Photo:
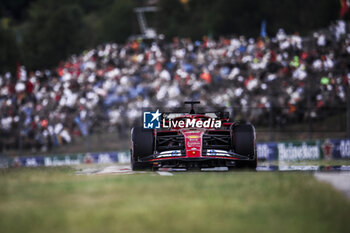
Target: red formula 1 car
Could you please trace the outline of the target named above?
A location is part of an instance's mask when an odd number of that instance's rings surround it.
[[[195,169],[218,167],[242,167],[255,169],[257,165],[256,144],[256,138],[254,126],[250,124],[242,124],[238,122],[229,122],[228,113],[221,112],[211,113],[195,113],[193,106],[199,102],[184,102],[192,105],[190,113],[162,113],[161,118],[161,128],[151,130],[140,127],[134,127],[131,132],[131,165],[133,170],[139,170],[159,168],[161,167]]]

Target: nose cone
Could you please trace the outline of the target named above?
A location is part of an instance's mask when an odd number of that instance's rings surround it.
[[[185,142],[186,156],[189,157],[201,157],[202,153],[202,140],[203,132],[198,130],[190,130],[186,131],[182,131],[183,134],[185,138]]]

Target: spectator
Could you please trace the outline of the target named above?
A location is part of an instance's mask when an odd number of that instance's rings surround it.
[[[279,30],[274,38],[256,39],[240,37],[221,38],[217,41],[206,37],[201,41],[193,41],[176,38],[170,44],[154,42],[149,46],[140,40],[133,41],[124,45],[110,44],[101,45],[78,56],[73,55],[66,61],[59,64],[56,70],[46,70],[33,72],[27,72],[24,67],[20,67],[18,79],[7,73],[0,77],[0,128],[2,147],[46,150],[73,141],[75,137],[85,137],[90,134],[112,128],[118,129],[133,125],[141,116],[142,109],[154,106],[163,107],[179,107],[182,101],[189,99],[200,99],[205,106],[224,106],[228,108],[237,108],[236,116],[242,116],[258,125],[268,124],[267,115],[272,106],[276,111],[276,123],[285,124],[308,117],[304,107],[308,93],[312,101],[312,110],[311,117],[319,117],[325,107],[345,105],[344,85],[349,78],[350,33],[346,34],[346,25],[344,21],[339,21],[328,30],[315,32],[313,37],[303,38],[297,34],[287,35],[283,29]]]

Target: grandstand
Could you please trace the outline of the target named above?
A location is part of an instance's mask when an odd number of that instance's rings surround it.
[[[312,137],[311,133],[321,129],[312,125],[312,122],[323,122],[333,116],[334,121],[339,123],[322,129],[325,132],[338,132],[340,136],[345,136],[346,120],[345,121],[346,105],[350,98],[349,87],[350,71],[350,36],[348,26],[345,21],[339,20],[332,24],[328,29],[316,31],[308,37],[302,37],[297,34],[287,35],[281,28],[274,37],[256,38],[247,38],[243,36],[221,37],[217,40],[207,37],[194,41],[182,38],[174,38],[173,42],[169,43],[155,38],[150,44],[138,39],[128,41],[124,44],[108,43],[70,57],[53,69],[30,71],[22,66],[18,68],[17,77],[13,77],[9,72],[0,75],[1,151],[17,150],[26,151],[41,151],[56,150],[62,145],[78,142],[80,138],[94,138],[94,135],[109,132],[118,137],[125,138],[131,126],[139,123],[142,109],[156,106],[170,108],[180,106],[183,101],[189,99],[198,99],[208,107],[223,106],[232,111],[236,120],[246,119],[269,132],[265,140],[277,138],[270,132],[286,129],[296,129],[295,135],[305,133],[305,137]]]

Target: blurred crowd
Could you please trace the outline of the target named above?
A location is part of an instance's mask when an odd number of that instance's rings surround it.
[[[215,107],[224,107],[234,114],[235,119],[245,119],[257,125],[266,125],[273,120],[273,124],[281,126],[311,118],[321,118],[334,113],[335,109],[344,111],[350,76],[350,34],[345,21],[337,21],[327,29],[318,31],[306,37],[302,37],[297,34],[287,35],[281,28],[275,36],[255,39],[242,36],[222,37],[216,40],[206,37],[199,41],[175,38],[169,43],[161,40],[155,41],[132,40],[123,45],[111,43],[99,46],[80,55],[74,55],[53,70],[28,71],[23,67],[19,67],[17,76],[7,73],[0,76],[0,136],[2,149],[20,148],[45,151],[66,143],[70,143],[76,137],[87,137],[90,133],[129,130],[131,125],[139,123],[143,108],[165,107],[170,108],[182,106],[183,101],[191,99],[200,100],[202,106]]]

